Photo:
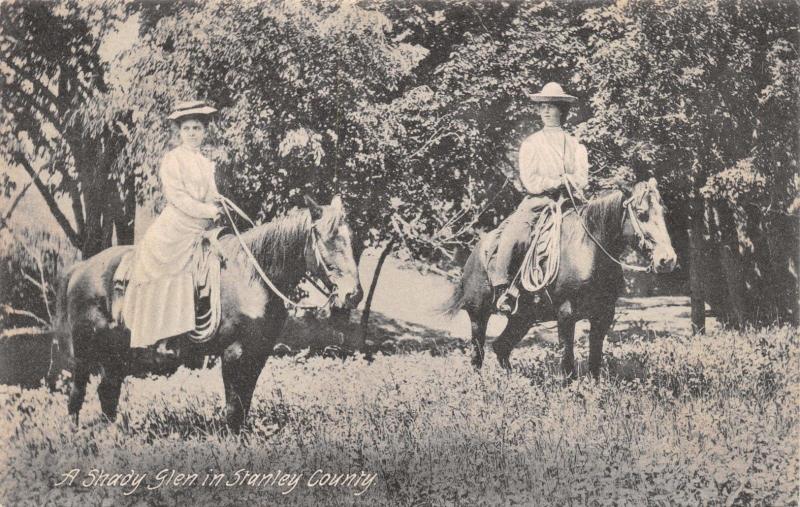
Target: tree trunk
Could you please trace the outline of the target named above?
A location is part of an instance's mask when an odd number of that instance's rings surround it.
[[[135,190],[135,176],[131,174],[126,177],[125,184],[124,195],[121,201],[122,205],[121,212],[115,218],[115,228],[117,243],[119,245],[132,245],[134,242],[134,230],[136,209]]]
[[[731,318],[729,324],[736,328],[741,328],[746,320],[747,310],[745,303],[745,296],[742,267],[738,252],[735,251],[732,246],[723,244],[719,246],[719,252],[720,260],[725,279],[728,296],[728,301]]]
[[[718,219],[720,230],[720,244],[717,249],[725,281],[731,318],[729,324],[736,328],[741,328],[748,319],[749,311],[745,278],[745,260],[740,251],[740,244],[737,232],[737,219],[734,211],[728,203],[719,203],[715,207],[718,214]]]
[[[773,283],[771,287],[775,294],[776,303],[778,307],[778,317],[781,322],[786,322],[797,326],[800,320],[800,297],[798,279],[798,273],[800,269],[797,246],[800,242],[800,220],[797,216],[785,215],[780,215],[773,218],[770,222],[766,237],[770,254],[770,262],[772,267]]]
[[[689,231],[689,266],[691,313],[692,330],[693,334],[704,334],[706,329],[705,312],[705,300],[703,288],[703,242],[702,231],[698,226],[694,226]]]
[[[361,319],[361,333],[360,342],[362,349],[364,345],[368,334],[368,323],[370,315],[372,302],[382,267],[386,259],[393,248],[395,242],[395,238],[392,238],[384,247],[380,255],[376,266],[368,293]]]
[[[81,248],[82,258],[84,261],[103,250],[103,242],[102,210],[101,206],[92,198],[86,194],[85,201],[87,202],[86,209],[85,224],[83,238],[83,243]]]

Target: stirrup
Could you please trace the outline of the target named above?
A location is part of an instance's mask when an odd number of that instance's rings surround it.
[[[167,341],[162,341],[155,350],[157,354],[163,357],[178,358],[180,355],[180,348],[175,349],[167,346]]]
[[[510,288],[503,292],[497,300],[496,305],[497,310],[501,313],[508,316],[515,314],[518,309],[518,292]]]

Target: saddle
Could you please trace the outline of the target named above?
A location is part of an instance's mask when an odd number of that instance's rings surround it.
[[[517,269],[508,290],[513,296],[517,297],[521,289],[534,294],[546,289],[556,279],[560,262],[561,223],[564,215],[574,211],[569,201],[562,196],[556,201],[550,201],[534,209],[537,214],[537,218],[528,238],[526,252]],[[495,230],[491,231],[483,243],[482,260],[487,271],[491,270],[498,250],[499,239],[507,223],[507,217]],[[566,204],[570,205],[567,211],[563,211]]]
[[[221,313],[220,288],[220,273],[225,261],[218,237],[224,228],[220,227],[209,230],[203,234],[192,268],[192,272],[194,284],[194,298],[195,326],[187,335],[190,340],[197,343],[202,343],[211,339],[219,326]],[[135,250],[125,254],[113,275],[113,290],[111,311],[113,326],[120,326],[124,324],[123,311],[125,297],[133,297],[126,290],[130,279]]]

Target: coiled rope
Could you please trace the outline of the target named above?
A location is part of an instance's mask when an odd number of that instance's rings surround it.
[[[534,293],[539,291],[550,285],[557,277],[560,265],[560,240],[563,215],[561,208],[561,200],[557,203],[552,202],[540,212],[534,231],[531,244],[527,251],[518,274],[520,283],[525,290]]]

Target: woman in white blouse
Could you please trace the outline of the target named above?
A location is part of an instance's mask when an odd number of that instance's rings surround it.
[[[588,156],[586,148],[561,128],[571,103],[575,102],[576,97],[566,94],[558,83],[547,83],[541,91],[530,98],[539,103],[538,111],[543,123],[543,128],[523,141],[519,153],[520,180],[528,194],[508,220],[500,236],[495,263],[488,276],[494,289],[498,311],[510,314],[514,306],[514,295],[509,291],[510,265],[515,251],[518,247],[527,245],[536,216],[536,211],[565,192],[565,180],[579,193],[588,183]]]
[[[177,127],[181,144],[164,155],[159,173],[166,206],[137,244],[129,283],[125,296],[123,318],[131,333],[131,347],[147,346],[163,338],[178,335],[194,329],[195,319],[193,270],[203,233],[210,229],[221,213],[213,163],[201,153],[200,148],[204,140],[209,119],[217,110],[200,101],[179,103],[169,118]]]

